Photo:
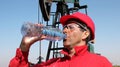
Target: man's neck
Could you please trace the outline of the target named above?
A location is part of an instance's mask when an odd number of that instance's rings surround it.
[[[69,53],[68,53],[71,58],[75,53],[75,49],[73,48],[71,49],[69,49]]]
[[[71,58],[75,53],[75,51],[74,47],[77,46],[82,46],[86,44],[86,42],[84,41],[82,42],[81,42],[73,46],[74,45],[67,47],[69,48],[67,48],[69,52],[68,53]]]

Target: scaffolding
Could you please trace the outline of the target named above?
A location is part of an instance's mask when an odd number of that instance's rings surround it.
[[[87,14],[87,5],[80,5],[79,2],[80,4],[79,0],[39,0],[39,4],[42,14],[42,16],[45,22],[46,22],[46,26],[50,26],[58,28],[60,28],[60,24],[59,20],[61,16],[68,15],[78,11],[81,9],[84,9],[85,10],[85,14]],[[51,52],[51,50],[53,55],[51,56],[54,58],[61,57],[62,56],[59,52],[59,50],[63,49],[63,47],[59,47],[59,42],[55,42],[49,41],[48,49],[47,52],[46,61],[50,58]],[[51,11],[52,2],[53,3],[57,4],[56,5],[56,10],[55,11]],[[73,4],[73,6],[69,7],[68,3]],[[52,17],[52,21],[50,24],[49,22],[51,18],[49,17]],[[41,57],[39,60],[39,64],[41,61]]]

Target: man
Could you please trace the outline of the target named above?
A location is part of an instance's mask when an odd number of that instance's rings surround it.
[[[92,40],[94,40],[95,36],[95,27],[93,22],[91,18],[85,14],[78,12],[74,13],[72,15],[68,15],[61,17],[60,21],[63,26],[63,33],[66,34],[66,38],[63,41],[63,45],[65,49],[64,49],[60,52],[66,56],[58,58],[51,59],[43,63],[34,65],[33,67],[112,67],[112,65],[105,57],[91,53],[88,50],[88,48],[87,43]],[[10,61],[9,67],[29,67],[28,58],[29,48],[30,50],[31,45],[37,41],[42,40],[47,36],[42,35],[44,36],[38,37],[23,37],[22,41],[19,48],[18,48],[16,52],[16,56]]]

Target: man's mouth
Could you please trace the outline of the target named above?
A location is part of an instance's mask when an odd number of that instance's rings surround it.
[[[67,37],[62,40],[65,41],[69,39],[69,38],[70,37],[66,36]]]

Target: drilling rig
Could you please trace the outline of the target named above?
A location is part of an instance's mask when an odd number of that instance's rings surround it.
[[[87,14],[87,5],[80,5],[80,1],[78,0],[39,0],[39,5],[43,19],[46,24],[46,26],[51,26],[57,28],[61,28],[60,25],[61,25],[59,21],[60,17],[65,16],[63,15],[68,15],[81,10],[84,10],[84,13]],[[51,58],[56,58],[62,56],[59,52],[59,50],[63,49],[63,47],[59,47],[59,42],[57,42],[49,41],[47,53],[46,57],[46,61],[50,59],[50,55],[53,57]],[[89,49],[87,49],[91,52],[94,52],[94,49],[92,45],[90,43],[89,45]],[[39,58],[39,62],[37,63],[41,63],[41,58]],[[55,6],[52,7],[53,3]],[[94,41],[90,42],[93,43],[94,43]],[[49,20],[53,19],[52,20],[52,21]]]

